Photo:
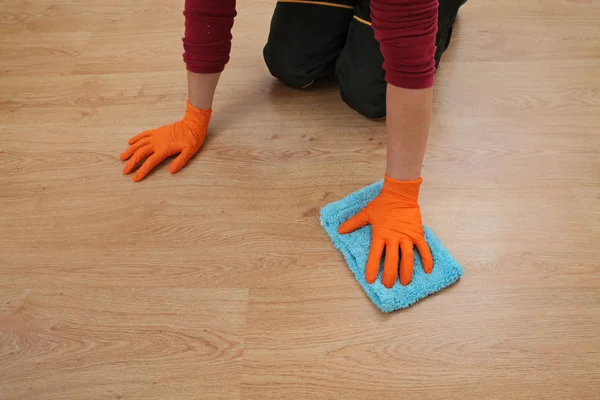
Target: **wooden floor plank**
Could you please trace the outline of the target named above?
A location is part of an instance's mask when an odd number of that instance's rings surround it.
[[[2,399],[16,399],[149,398],[192,398],[202,393],[203,398],[233,399],[239,396],[248,291],[244,289],[158,289],[110,288],[63,289],[56,287],[36,290],[20,290],[8,289],[0,291],[0,332]]]

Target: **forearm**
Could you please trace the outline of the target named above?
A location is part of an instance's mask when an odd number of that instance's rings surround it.
[[[183,39],[184,51],[183,56],[188,73],[188,100],[192,106],[201,109],[212,109],[213,98],[220,74],[229,60],[229,54],[231,47],[231,31],[236,13],[236,0],[186,0],[184,13],[185,17],[185,35]]]
[[[375,37],[379,42],[384,61],[383,67],[386,72],[387,88],[386,112],[387,116],[387,160],[386,173],[389,177],[400,180],[414,180],[419,178],[431,121],[433,76],[435,71],[435,40],[437,29],[438,0],[371,0],[371,9],[372,25]]]
[[[201,74],[188,71],[188,100],[190,104],[199,109],[212,109],[212,105],[215,91],[217,85],[220,77],[220,73]]]
[[[386,173],[389,177],[399,180],[417,180],[420,176],[431,122],[432,106],[432,87],[421,89],[405,89],[388,84],[387,93],[387,154]]]

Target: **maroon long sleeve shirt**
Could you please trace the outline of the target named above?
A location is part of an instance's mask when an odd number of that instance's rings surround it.
[[[383,65],[387,82],[395,86],[412,89],[426,88],[433,85],[435,44],[437,29],[437,20],[438,0],[371,0],[371,16],[375,37],[379,42],[384,61]],[[229,60],[231,47],[231,31],[236,13],[236,0],[186,0],[184,13],[185,17],[185,35],[183,39],[184,52],[183,57],[189,71],[199,73],[214,73],[221,72]]]

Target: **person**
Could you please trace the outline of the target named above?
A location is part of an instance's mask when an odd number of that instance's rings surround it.
[[[449,45],[453,24],[459,8],[467,0],[279,0],[276,4],[264,53],[264,59],[271,74],[286,84],[298,88],[307,88],[317,80],[334,75],[338,79],[341,98],[351,108],[366,117],[376,119],[386,118],[387,152],[386,167],[381,193],[358,213],[338,227],[342,235],[371,224],[372,236],[366,269],[366,281],[372,284],[376,281],[382,256],[385,248],[384,266],[381,278],[381,283],[390,289],[399,280],[402,285],[407,285],[412,281],[414,248],[419,252],[425,273],[433,270],[433,260],[424,235],[418,197],[421,181],[421,168],[431,121],[433,76],[442,55]],[[177,155],[168,170],[173,174],[182,169],[203,144],[212,112],[213,97],[222,71],[229,60],[232,36],[231,32],[236,14],[236,0],[185,0],[184,58],[188,74],[188,97],[184,116],[180,121],[138,134],[129,140],[129,147],[121,154],[121,160],[128,160],[122,172],[129,175],[139,166],[132,178],[138,182],[166,158]]]

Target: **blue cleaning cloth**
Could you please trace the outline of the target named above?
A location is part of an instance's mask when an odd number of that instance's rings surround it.
[[[357,280],[373,303],[383,312],[390,312],[405,308],[426,297],[447,287],[457,281],[464,271],[429,228],[424,227],[425,238],[430,247],[434,263],[433,271],[429,274],[425,274],[418,251],[414,250],[414,269],[412,281],[408,286],[402,286],[398,280],[390,290],[381,283],[381,276],[383,268],[383,257],[376,283],[368,284],[365,279],[365,271],[371,239],[371,227],[368,225],[349,234],[343,235],[338,234],[338,227],[344,222],[358,212],[380,193],[383,181],[380,181],[351,194],[343,199],[329,204],[322,208],[320,217],[321,223],[336,248],[341,251]]]

